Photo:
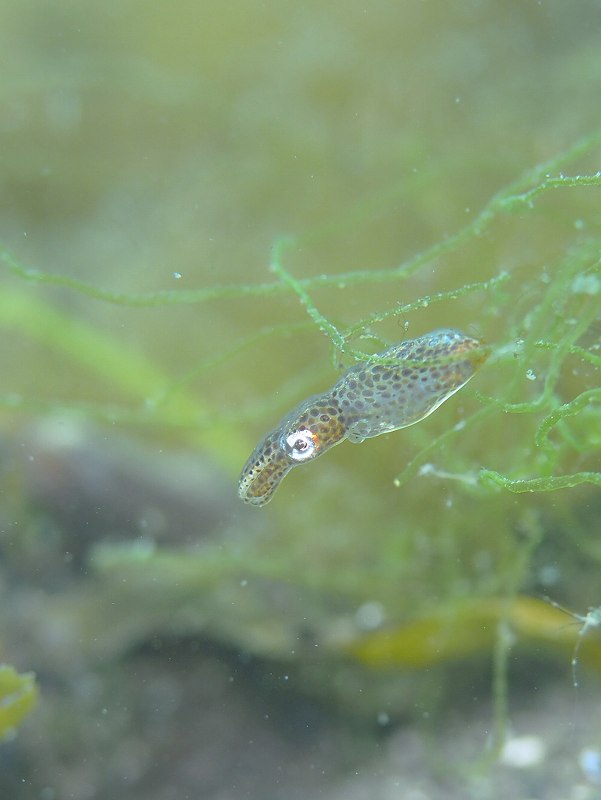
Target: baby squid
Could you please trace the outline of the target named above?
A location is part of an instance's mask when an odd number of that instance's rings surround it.
[[[261,507],[270,500],[282,480],[293,467],[314,460],[345,439],[355,443],[414,424],[424,419],[469,381],[489,354],[479,341],[453,329],[441,329],[394,345],[377,355],[378,360],[359,363],[347,370],[329,391],[311,397],[301,403],[284,417],[275,428],[260,441],[243,468],[238,485],[239,496],[244,502]]]

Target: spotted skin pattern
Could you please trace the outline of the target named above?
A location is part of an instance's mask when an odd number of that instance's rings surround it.
[[[238,488],[239,497],[245,502],[255,506],[263,506],[270,500],[281,481],[292,468],[318,457],[345,439],[355,443],[411,425],[424,419],[466,383],[488,356],[488,351],[480,342],[456,330],[440,329],[420,337],[394,345],[377,355],[382,361],[360,363],[347,370],[328,392],[316,395],[299,404],[258,444],[242,470]]]

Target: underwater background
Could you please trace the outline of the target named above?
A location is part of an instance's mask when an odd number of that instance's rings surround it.
[[[0,797],[14,800],[250,799],[601,798],[601,8],[598,2],[312,2],[53,2],[5,0],[0,6],[0,359]],[[489,355],[469,384],[417,425],[356,444],[347,442],[288,476],[265,508],[249,508],[237,498],[238,475],[254,446],[299,402],[334,385],[343,370],[392,344],[442,327],[455,328],[482,342]]]

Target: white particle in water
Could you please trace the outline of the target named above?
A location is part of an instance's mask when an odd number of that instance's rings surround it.
[[[586,748],[581,751],[578,759],[580,767],[588,780],[595,785],[601,785],[601,754],[598,749],[590,748]]]
[[[500,759],[501,763],[506,766],[521,769],[535,766],[543,762],[546,750],[544,742],[540,737],[531,735],[516,737],[507,740],[501,752]]]
[[[378,628],[384,620],[384,609],[382,604],[374,601],[365,603],[359,607],[355,615],[355,620],[358,627],[362,630],[372,630]]]

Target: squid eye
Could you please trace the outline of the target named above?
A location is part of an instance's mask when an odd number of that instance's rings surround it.
[[[317,445],[313,434],[308,430],[298,430],[292,432],[284,438],[284,448],[287,455],[296,461],[305,461],[310,459],[316,455]]]

